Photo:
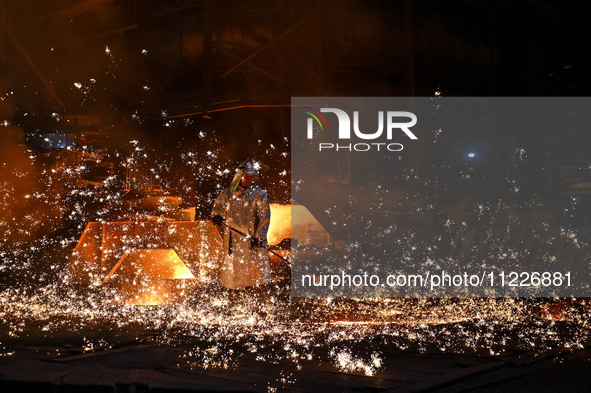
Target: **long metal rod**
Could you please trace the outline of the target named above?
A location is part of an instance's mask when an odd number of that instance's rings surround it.
[[[230,226],[229,226],[225,223],[223,223],[224,226],[237,233],[238,234],[242,235],[241,236],[250,238],[250,236]],[[264,248],[268,251],[272,253],[284,261],[288,263],[290,263],[291,262],[280,255],[269,248],[267,247],[262,247]]]

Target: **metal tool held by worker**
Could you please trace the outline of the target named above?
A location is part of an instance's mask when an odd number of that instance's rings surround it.
[[[239,234],[244,237],[248,238],[252,238],[251,236],[244,233],[228,225],[224,222],[222,222],[222,225],[228,228],[238,234]],[[284,261],[288,263],[290,263],[290,261],[286,259],[274,251],[267,247],[262,247],[264,248],[268,251],[272,253]]]

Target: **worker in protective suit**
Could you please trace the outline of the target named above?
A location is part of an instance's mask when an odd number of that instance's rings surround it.
[[[220,281],[222,286],[229,289],[240,289],[267,284],[271,281],[271,271],[267,249],[267,234],[270,222],[270,208],[266,192],[258,184],[257,178],[258,174],[253,161],[247,160],[238,167],[230,187],[222,191],[214,202],[211,215],[212,221],[219,229],[223,229],[223,255],[220,272]]]

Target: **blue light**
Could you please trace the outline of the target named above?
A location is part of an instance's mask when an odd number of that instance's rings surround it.
[[[477,155],[475,153],[471,152],[469,154],[468,152],[468,156],[469,158],[473,158]]]

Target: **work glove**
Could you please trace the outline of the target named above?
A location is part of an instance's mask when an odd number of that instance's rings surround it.
[[[264,242],[262,238],[251,238],[251,248],[258,247],[262,247],[264,246]]]
[[[220,215],[216,215],[212,217],[211,221],[212,221],[214,225],[218,226],[222,226],[224,220],[222,216]]]

